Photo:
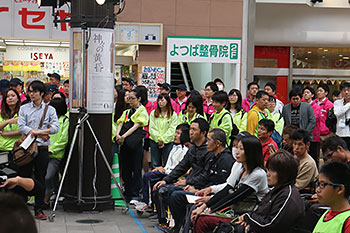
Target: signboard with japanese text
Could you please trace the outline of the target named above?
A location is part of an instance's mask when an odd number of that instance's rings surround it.
[[[52,8],[50,7],[43,7],[39,8],[36,0],[0,0],[0,22],[4,22],[0,25],[1,37],[6,38],[10,38],[41,39],[69,40],[69,31],[70,27],[69,23],[58,23],[56,28],[53,23]],[[58,11],[58,20],[62,20],[69,16],[69,9],[67,5],[63,5]]]
[[[160,83],[164,83],[165,81],[165,67],[146,66],[142,66],[142,73],[140,74],[141,78],[141,85],[144,85],[148,90],[148,97],[150,101],[154,102],[159,94],[159,88],[157,84]]]
[[[179,36],[168,36],[167,51],[167,62],[193,62],[216,63],[240,63],[241,49],[241,38],[210,37],[201,37]]]
[[[147,23],[134,23],[120,22],[116,22],[116,36],[117,44],[128,44],[151,45],[163,45],[163,24]]]
[[[91,33],[89,42],[88,53],[87,51],[88,57],[87,68],[88,72],[87,83],[87,109],[89,113],[112,113],[114,105],[114,64],[115,44],[114,29],[99,29],[93,28],[88,32]]]

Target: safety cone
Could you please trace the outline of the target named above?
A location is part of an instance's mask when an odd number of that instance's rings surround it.
[[[118,199],[116,200],[115,201],[115,206],[120,206],[124,207],[126,206],[122,199],[119,191],[113,179],[111,179],[111,194],[113,199]],[[119,154],[115,153],[112,165],[112,168],[113,174],[119,185],[120,187],[120,179],[119,164],[118,155]],[[119,199],[121,200],[118,200]]]

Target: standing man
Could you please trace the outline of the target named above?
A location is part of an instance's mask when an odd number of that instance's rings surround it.
[[[185,84],[181,84],[179,85],[178,86],[176,92],[177,97],[173,106],[175,112],[179,115],[180,111],[184,110],[186,106],[186,104],[188,97],[186,96],[187,92],[187,88],[186,88]]]
[[[27,99],[25,94],[24,93],[24,82],[22,81],[18,78],[13,78],[12,80],[11,78],[9,85],[10,83],[10,88],[12,88],[16,90],[20,96],[20,98],[21,102],[25,101]]]
[[[63,93],[64,93],[63,89],[60,85],[61,76],[59,74],[55,73],[48,73],[47,76],[48,76],[50,80],[50,84],[55,85],[57,86],[58,90],[59,91]]]
[[[333,107],[333,103],[327,98],[328,92],[329,94],[329,89],[328,85],[324,84],[320,84],[317,88],[317,98],[313,102],[317,103],[320,106],[321,110],[320,127],[320,138],[321,144],[326,139],[331,136],[331,132],[328,128],[325,123],[329,110]]]
[[[299,162],[298,174],[296,180],[295,187],[300,190],[313,185],[316,180],[318,176],[318,170],[315,162],[313,158],[308,154],[308,150],[310,145],[310,133],[303,129],[297,129],[294,133],[292,137],[293,141],[293,153],[297,158]]]
[[[135,84],[134,81],[130,78],[122,78],[122,89],[124,89],[130,91],[134,88]]]
[[[312,131],[316,123],[315,116],[312,108],[310,104],[303,102],[301,102],[302,95],[300,90],[298,89],[292,89],[289,94],[289,98],[291,102],[283,107],[283,111],[282,113],[284,118],[285,124],[285,126],[292,125],[296,126],[297,128],[301,128],[307,130],[310,134],[311,138],[312,136]]]
[[[342,97],[342,99],[336,100],[334,103],[334,113],[337,118],[336,131],[336,135],[342,138],[346,143],[348,148],[350,148],[350,84],[349,82],[345,82],[340,85],[340,89]]]
[[[258,83],[254,82],[252,82],[248,84],[247,89],[248,94],[247,98],[243,99],[242,102],[242,107],[245,112],[249,112],[256,103],[256,97],[259,90],[259,86]]]
[[[267,110],[267,106],[269,102],[269,95],[264,91],[258,91],[256,95],[256,103],[248,113],[247,120],[247,124],[246,131],[247,131],[252,135],[253,135],[257,136],[258,128],[258,124],[260,120],[265,118],[270,119],[271,119],[271,115],[268,109]],[[255,85],[256,84],[251,84],[250,88]]]
[[[270,96],[274,96],[276,100],[276,105],[274,111],[270,113],[273,115],[278,112],[281,113],[282,113],[283,108],[284,104],[277,98],[276,93],[276,86],[275,84],[271,82],[267,82],[264,87],[265,92],[269,94]]]
[[[21,134],[30,136],[37,137],[36,141],[38,146],[38,153],[34,160],[23,166],[19,167],[18,172],[20,176],[29,178],[32,177],[34,167],[34,178],[44,186],[45,186],[45,178],[49,159],[48,146],[50,145],[49,134],[56,134],[59,129],[59,123],[55,109],[51,106],[46,105],[43,101],[43,99],[45,92],[45,85],[40,81],[33,81],[29,86],[28,90],[31,101],[27,104],[21,106],[18,119],[18,129]],[[44,203],[45,189],[40,193],[35,196],[35,207],[34,205],[35,217],[38,219],[44,220],[48,217],[43,213]],[[39,128],[40,122],[44,115],[45,115],[43,123],[41,128]]]

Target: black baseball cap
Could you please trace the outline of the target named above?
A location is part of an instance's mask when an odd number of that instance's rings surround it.
[[[59,89],[58,88],[56,85],[50,84],[46,84],[45,86],[46,94],[50,93],[51,92],[55,92]]]
[[[122,81],[126,81],[132,86],[136,85],[135,84],[134,81],[130,78],[122,78]]]
[[[7,79],[4,79],[0,80],[0,92],[5,92],[9,87],[10,89],[10,83]]]
[[[166,83],[158,83],[157,85],[160,87],[164,88],[165,90],[170,91],[171,89],[171,88],[170,84]]]
[[[182,84],[178,85],[177,89],[184,90],[182,91],[187,91],[187,88],[185,84]]]
[[[55,73],[48,73],[47,75],[48,77],[52,77],[60,81],[61,80],[61,76],[59,74]]]

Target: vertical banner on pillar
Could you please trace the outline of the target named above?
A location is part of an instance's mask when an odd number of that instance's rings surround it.
[[[87,110],[89,113],[106,114],[113,112],[114,100],[114,56],[115,46],[114,29],[108,29],[92,28],[89,32],[88,39],[89,37],[87,56]]]
[[[70,102],[70,112],[76,112],[82,106],[83,100],[85,108],[85,101],[81,97],[84,90],[83,73],[83,38],[81,29],[74,28],[72,29],[71,40],[70,49],[71,47],[70,56],[70,62],[72,69],[70,69],[70,91],[71,95]]]

